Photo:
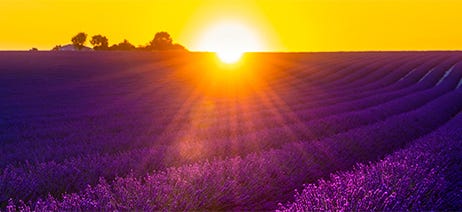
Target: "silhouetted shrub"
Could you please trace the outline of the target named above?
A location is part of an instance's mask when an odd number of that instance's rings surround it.
[[[83,48],[84,44],[85,43],[87,38],[87,34],[82,32],[79,33],[71,39],[72,42],[75,47],[80,50],[81,49]]]
[[[109,49],[108,42],[108,38],[104,36],[100,35],[94,35],[90,41],[90,42],[95,50],[107,50]]]
[[[150,43],[153,50],[165,50],[170,49],[173,44],[172,43],[173,41],[170,35],[166,32],[158,32]]]
[[[118,44],[115,44],[110,47],[110,50],[134,50],[137,48],[127,40],[125,39],[124,41]]]
[[[173,40],[169,33],[165,32],[162,31],[155,34],[155,36],[148,46],[145,48],[152,50],[161,50],[159,51],[168,50],[185,50],[185,49],[182,45],[178,44],[173,44]]]

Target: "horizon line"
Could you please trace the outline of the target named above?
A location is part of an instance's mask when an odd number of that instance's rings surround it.
[[[324,50],[318,51],[246,51],[242,53],[326,53],[359,52],[357,53],[366,52],[461,52],[462,49],[435,49],[423,50],[417,49],[389,50],[376,50],[372,49],[372,50],[332,50],[334,51],[329,50],[323,51]],[[174,52],[197,53],[217,53],[214,51],[193,51],[189,50],[183,51],[172,50],[160,51],[152,51],[130,50],[99,50],[97,51],[60,51],[63,52],[152,52],[150,53],[157,52]],[[20,49],[8,50],[4,50],[0,49],[0,52],[31,52],[31,50]],[[34,52],[55,52],[52,50],[41,50],[39,49]]]

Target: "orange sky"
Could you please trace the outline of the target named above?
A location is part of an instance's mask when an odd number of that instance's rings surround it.
[[[234,22],[246,27],[259,39],[261,46],[257,51],[340,51],[363,50],[451,50],[462,49],[462,1],[454,0],[261,0],[257,1],[247,0],[74,0],[0,0],[0,25],[3,29],[0,35],[0,50],[29,49],[34,46],[45,51],[58,44],[68,44],[72,36],[82,30],[90,35],[99,34],[107,35],[111,43],[120,42],[125,38],[136,45],[145,44],[159,31],[167,31],[173,36],[174,40],[192,50],[204,50],[200,44],[209,28],[223,22]]]

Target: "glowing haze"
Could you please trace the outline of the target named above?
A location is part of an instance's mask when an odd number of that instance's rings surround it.
[[[258,1],[244,0],[221,1],[217,0],[61,0],[0,0],[0,24],[2,28],[0,35],[0,50],[28,49],[35,47],[42,49],[49,49],[58,44],[67,44],[72,36],[82,30],[90,35],[102,34],[108,37],[111,43],[117,43],[125,39],[136,45],[145,44],[159,31],[168,31],[175,41],[192,50],[203,51],[216,50],[216,45],[226,45],[220,48],[228,48],[233,43],[219,44],[220,39],[229,39],[238,38],[244,51],[340,51],[363,50],[449,50],[462,49],[462,29],[459,24],[462,19],[462,1],[454,0],[262,0]],[[240,33],[233,33],[227,38],[217,38],[220,34],[236,30]]]

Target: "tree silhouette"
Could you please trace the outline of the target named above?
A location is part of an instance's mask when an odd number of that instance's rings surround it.
[[[94,35],[90,41],[90,42],[93,46],[95,50],[107,50],[108,48],[108,38],[104,36],[100,35]]]
[[[118,44],[115,44],[110,47],[110,50],[134,50],[137,48],[127,40],[125,39],[124,41]]]
[[[137,48],[126,39],[123,42],[109,46],[108,38],[100,34],[95,35],[91,37],[90,42],[94,50],[117,50],[121,51],[130,50],[155,50],[159,51],[170,50],[179,50],[184,51],[188,49],[179,44],[173,43],[173,40],[169,33],[162,31],[155,34],[154,38],[146,45],[141,45]],[[87,39],[87,34],[83,32],[80,32],[71,39],[73,45],[76,49],[81,50],[85,47],[84,45]],[[54,51],[61,50],[61,46],[55,46],[53,49]]]
[[[172,45],[173,40],[168,32],[159,32],[157,33],[156,33],[154,38],[150,43],[150,45],[151,49],[156,50],[168,50],[172,48],[173,44]]]
[[[85,43],[87,38],[87,34],[82,32],[79,33],[71,39],[72,42],[75,47],[80,50],[83,48],[84,44]]]

